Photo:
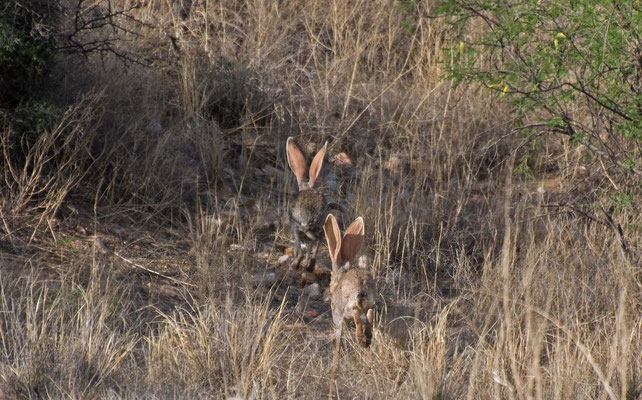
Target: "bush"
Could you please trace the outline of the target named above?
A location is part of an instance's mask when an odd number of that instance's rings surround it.
[[[0,108],[13,108],[33,95],[34,91],[42,84],[54,57],[54,40],[48,35],[47,22],[52,16],[51,2],[44,0],[36,0],[18,1],[14,0],[6,3],[0,7]]]
[[[582,144],[605,165],[604,169],[616,188],[621,183],[629,183],[632,175],[638,183],[642,174],[642,40],[642,6],[634,0],[567,0],[552,2],[513,0],[499,2],[483,0],[467,1],[445,0],[439,8],[452,28],[452,45],[448,48],[449,76],[459,82],[477,82],[510,101],[516,111],[518,126],[532,133],[556,133],[566,135],[572,142]]]

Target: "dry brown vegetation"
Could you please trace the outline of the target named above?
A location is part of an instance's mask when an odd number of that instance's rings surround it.
[[[47,99],[65,108],[23,152],[9,126],[2,133],[4,179],[0,199],[0,398],[211,398],[244,399],[326,397],[330,383],[336,398],[509,399],[638,399],[642,391],[642,303],[639,198],[610,209],[602,197],[611,183],[583,150],[563,139],[542,140],[534,147],[513,130],[510,110],[499,97],[472,87],[454,87],[442,78],[445,28],[439,19],[415,18],[414,9],[428,16],[435,2],[417,2],[411,11],[398,1],[147,1],[130,11],[123,31],[93,30],[90,35],[120,35],[115,48],[141,62],[125,62],[115,54],[60,57]],[[342,346],[337,380],[329,382],[333,347],[330,304],[322,298],[327,279],[319,279],[321,290],[288,271],[284,256],[291,245],[285,211],[296,188],[284,154],[286,137],[294,136],[310,153],[328,139],[328,163],[323,174],[344,223],[362,214],[366,225],[365,265],[376,277],[379,294],[373,344],[369,349],[360,348],[352,336]],[[514,173],[514,159],[530,151],[533,178]],[[319,263],[330,267],[325,246]],[[111,5],[127,9],[133,4],[120,0]]]

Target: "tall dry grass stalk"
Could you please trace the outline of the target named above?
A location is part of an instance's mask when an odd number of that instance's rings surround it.
[[[102,396],[106,394],[127,376],[122,373],[134,365],[132,350],[138,345],[139,339],[129,317],[132,310],[126,294],[112,281],[98,276],[88,285],[82,285],[74,279],[68,280],[48,280],[34,273],[21,277],[9,271],[3,271],[0,291],[2,310],[0,337],[2,341],[2,352],[0,358],[0,393],[6,398],[68,397],[77,398]]]
[[[99,124],[102,114],[100,102],[102,97],[99,93],[81,99],[60,116],[52,115],[55,110],[45,110],[42,116],[38,116],[36,121],[18,121],[15,125],[3,124],[0,140],[4,176],[3,195],[3,206],[13,214],[25,213],[30,207],[43,208],[40,214],[42,220],[52,217],[56,212],[68,194],[82,185],[85,178],[91,175],[93,165],[91,156],[87,154],[88,149],[95,137],[95,133],[91,128],[91,124]],[[37,128],[45,129],[38,133]],[[25,127],[19,128],[22,123]]]
[[[157,334],[151,335],[148,342],[147,365],[148,376],[151,382],[161,382],[214,396],[238,396],[242,398],[277,398],[287,393],[290,376],[281,366],[290,363],[297,337],[286,329],[282,305],[270,310],[270,300],[228,298],[224,304],[211,303],[194,310],[178,310],[171,315],[164,315]]]

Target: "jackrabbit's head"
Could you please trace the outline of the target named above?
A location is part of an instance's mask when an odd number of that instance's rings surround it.
[[[333,320],[335,325],[336,340],[340,341],[344,323],[354,319],[356,327],[356,337],[359,344],[365,347],[370,345],[372,337],[372,323],[376,292],[375,285],[369,271],[354,267],[356,258],[363,245],[365,231],[363,218],[359,217],[348,227],[342,237],[335,217],[329,213],[324,224],[324,230],[332,263],[332,269],[330,289]]]

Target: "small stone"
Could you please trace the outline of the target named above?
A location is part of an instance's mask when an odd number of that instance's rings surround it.
[[[312,273],[305,271],[301,273],[301,279],[305,282],[315,282],[316,280],[316,276]]]
[[[317,262],[314,267],[313,273],[317,280],[329,280],[331,276],[331,270]]]
[[[277,179],[281,176],[282,172],[282,171],[276,168],[269,166],[267,166],[262,169],[263,174],[268,177]]]
[[[314,299],[318,298],[321,294],[321,290],[320,285],[316,282],[310,285],[306,286],[303,290],[303,295],[308,297],[312,299]]]
[[[269,286],[273,284],[277,281],[277,276],[275,272],[271,271],[268,272],[259,274],[255,274],[252,278],[253,283],[258,285],[262,285]]]
[[[324,180],[325,183],[325,187],[332,191],[337,191],[338,189],[338,177],[333,171],[327,173]]]
[[[348,154],[344,152],[340,152],[330,159],[330,162],[340,167],[351,167],[354,165],[352,160]]]
[[[112,250],[108,248],[104,241],[100,238],[97,236],[95,236],[95,244],[98,249],[104,254],[111,254],[112,252]]]
[[[324,291],[324,296],[323,298],[325,302],[329,302],[331,301],[331,297],[332,295],[330,291],[330,287],[327,287]]]
[[[401,169],[403,163],[402,158],[396,155],[391,155],[388,159],[385,164],[385,168],[390,171],[394,173],[399,173]]]
[[[246,246],[245,246],[241,244],[230,244],[229,249],[232,251],[240,251],[245,250]]]
[[[357,264],[359,268],[364,269],[369,269],[371,265],[371,261],[369,257],[367,255],[363,254],[358,259]]]

